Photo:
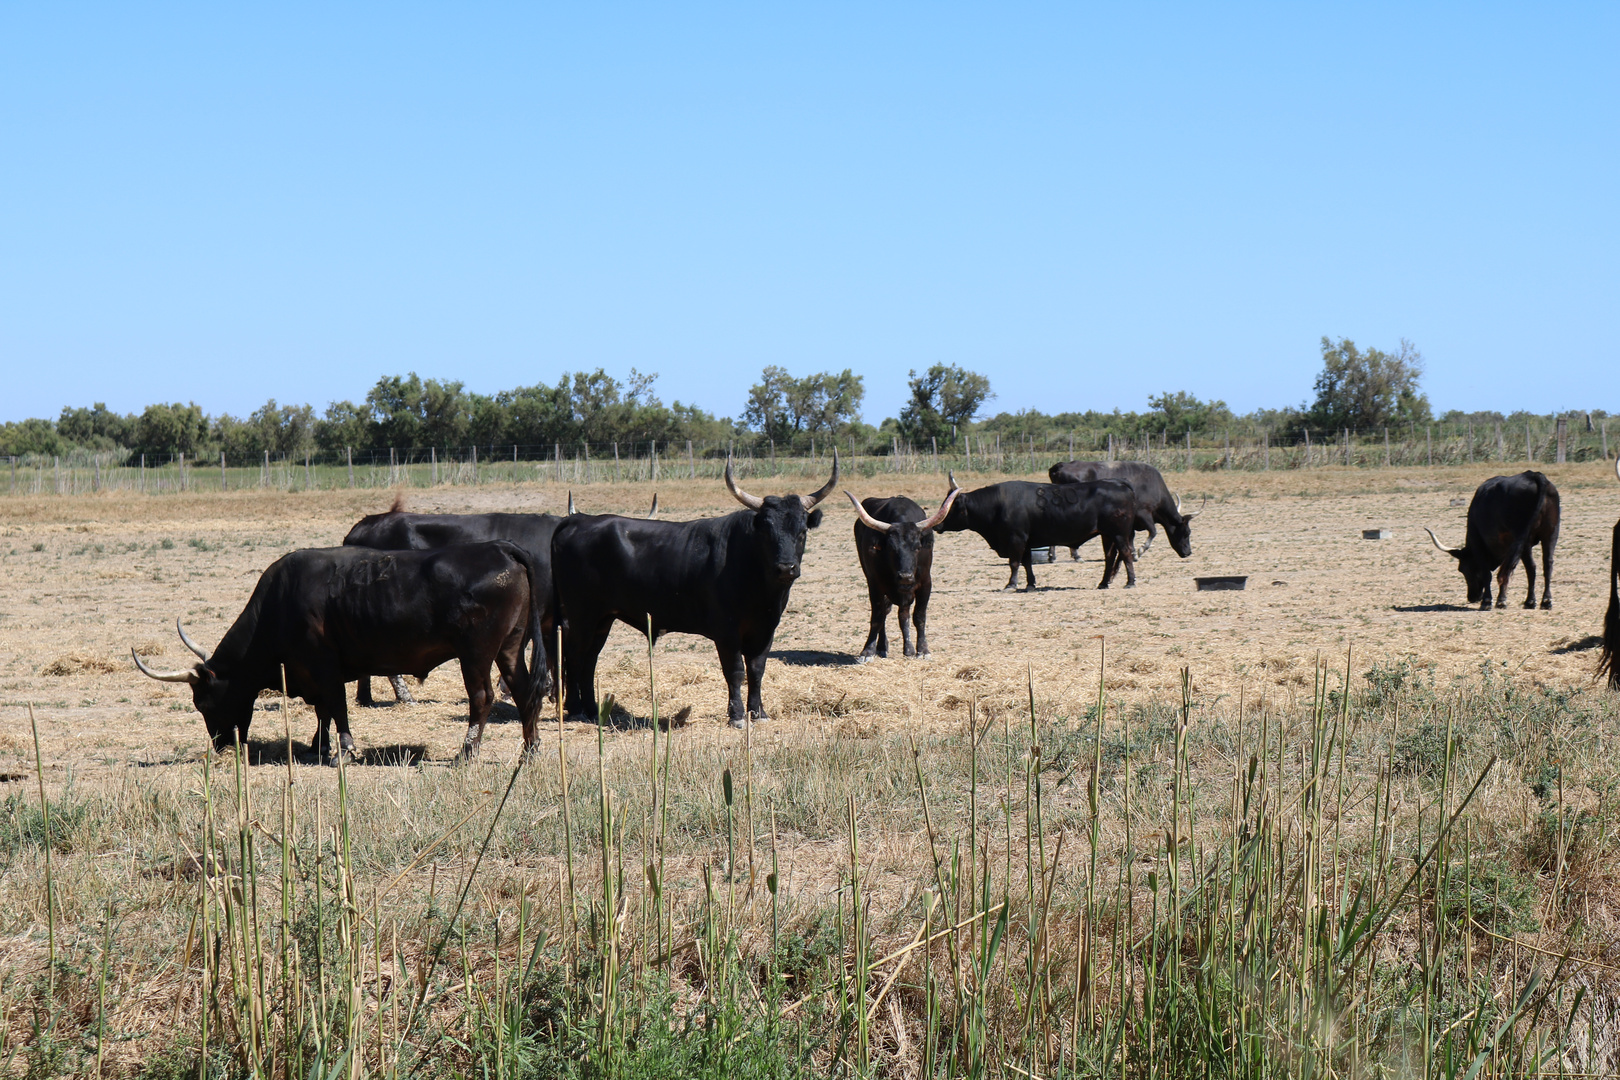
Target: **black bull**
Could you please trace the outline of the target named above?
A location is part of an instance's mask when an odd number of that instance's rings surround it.
[[[280,689],[285,669],[288,692],[307,701],[317,711],[316,752],[324,756],[329,750],[329,724],[336,720],[342,752],[352,752],[343,684],[357,678],[400,672],[423,675],[452,658],[460,661],[470,712],[464,754],[477,751],[494,698],[489,669],[496,664],[517,696],[526,748],[534,746],[536,720],[543,701],[543,681],[524,663],[523,650],[532,641],[543,663],[545,652],[540,632],[542,581],[536,565],[518,545],[500,541],[421,552],[341,548],[299,550],[282,557],[263,572],[248,603],[211,655],[179,630],[183,641],[200,659],[193,667],[167,672],[153,671],[132,651],[137,667],[151,678],[189,684],[216,749],[246,741],[255,700],[262,689]]]
[[[539,605],[545,613],[542,626],[544,641],[551,642],[554,628],[551,612],[551,542],[557,527],[565,518],[554,514],[490,513],[460,515],[404,513],[398,499],[389,511],[364,517],[352,527],[343,540],[343,545],[388,550],[431,550],[459,544],[506,540],[522,548],[538,571]],[[358,680],[356,703],[365,707],[372,704],[369,677]],[[397,699],[411,701],[402,679],[395,675],[391,676]],[[555,656],[548,650],[547,688],[555,685]],[[659,500],[655,492],[647,517],[656,516]],[[576,514],[572,491],[568,497],[568,514]]]
[[[905,496],[859,500],[846,491],[858,515],[853,534],[859,561],[868,586],[871,611],[869,636],[856,662],[862,663],[888,655],[886,621],[890,606],[897,607],[904,656],[926,658],[930,652],[925,631],[932,583],[931,574],[934,541],[933,534],[961,492],[951,475],[948,496],[932,516],[925,513],[919,505]],[[915,647],[912,640],[913,622],[916,633]]]
[[[980,534],[1000,556],[1009,560],[1011,573],[1006,589],[1016,588],[1018,565],[1024,566],[1027,590],[1035,587],[1030,548],[1055,545],[1076,546],[1101,535],[1105,553],[1105,571],[1098,588],[1107,588],[1122,561],[1127,570],[1127,587],[1135,586],[1133,535],[1137,512],[1136,496],[1130,483],[1103,480],[1068,484],[1045,484],[1022,481],[1007,481],[966,492],[959,497],[936,532],[971,530]]]
[[[539,608],[544,613],[541,636],[547,643],[552,640],[550,551],[552,538],[563,517],[551,514],[491,513],[460,515],[407,513],[399,510],[397,502],[391,511],[366,516],[353,526],[343,540],[343,546],[400,551],[423,551],[441,549],[453,545],[505,540],[521,548],[535,567]],[[359,679],[355,703],[364,706],[372,705],[369,676]],[[555,658],[548,649],[544,689],[554,685]],[[409,695],[400,693],[404,685],[395,672],[385,672],[395,678],[395,695],[408,702]]]
[[[1183,514],[1179,498],[1171,493],[1158,469],[1138,462],[1067,461],[1055,464],[1048,470],[1051,483],[1074,483],[1101,480],[1118,480],[1131,484],[1136,493],[1137,507],[1135,530],[1148,532],[1148,540],[1136,554],[1137,559],[1146,554],[1156,535],[1156,526],[1162,525],[1173,549],[1182,559],[1191,556],[1190,522],[1201,510]],[[1071,549],[1072,557],[1079,560],[1078,547]]]
[[[721,517],[685,522],[669,522],[611,516],[570,516],[555,532],[552,555],[556,607],[563,638],[563,676],[566,712],[577,719],[592,721],[596,711],[595,667],[615,619],[655,638],[668,632],[697,634],[714,641],[728,686],[728,717],[732,727],[768,718],[761,699],[761,684],[766,658],[794,581],[799,577],[808,529],[818,526],[823,513],[816,508],[837,483],[838,463],[835,451],[831,480],[812,495],[756,497],[737,488],[729,459],[725,476],[728,489],[747,508]]]
[[[1496,608],[1506,607],[1505,591],[1515,563],[1523,562],[1529,584],[1524,608],[1535,608],[1535,569],[1531,551],[1538,542],[1542,546],[1543,574],[1541,608],[1551,609],[1550,585],[1560,525],[1560,501],[1558,491],[1543,473],[1528,470],[1518,475],[1491,477],[1477,488],[1467,511],[1467,529],[1463,547],[1451,549],[1442,546],[1431,530],[1426,529],[1436,547],[1457,559],[1459,571],[1465,576],[1468,602],[1479,602],[1481,610],[1491,608],[1491,576],[1495,570],[1497,581]]]

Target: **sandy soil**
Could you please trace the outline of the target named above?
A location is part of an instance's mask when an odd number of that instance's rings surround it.
[[[1040,707],[1077,712],[1096,696],[1098,635],[1108,642],[1108,687],[1117,700],[1179,696],[1179,671],[1190,667],[1199,698],[1310,694],[1313,660],[1320,652],[1342,668],[1344,650],[1353,646],[1356,671],[1400,657],[1431,671],[1440,685],[1475,674],[1487,662],[1517,678],[1568,686],[1589,683],[1606,596],[1610,531],[1620,511],[1620,486],[1602,464],[1547,468],[1562,493],[1563,524],[1554,575],[1554,611],[1523,611],[1523,572],[1509,584],[1510,608],[1483,613],[1468,607],[1454,562],[1430,546],[1421,526],[1460,544],[1467,496],[1495,468],[1169,475],[1190,502],[1207,494],[1209,507],[1194,525],[1194,555],[1181,561],[1161,538],[1140,565],[1138,588],[1097,591],[1101,549],[1089,544],[1082,561],[1037,565],[1038,592],[1003,592],[1007,566],[973,533],[941,536],[935,553],[930,662],[902,661],[890,618],[894,658],[856,667],[868,620],[866,593],[850,537],[854,514],[843,499],[830,501],[777,636],[764,696],[778,723],[757,729],[756,737],[786,737],[810,724],[862,735],[900,724],[959,724],[966,701],[1021,703],[1031,665]],[[207,741],[186,689],[143,679],[127,659],[132,644],[173,667],[189,659],[172,628],[177,616],[205,646],[217,641],[243,606],[260,571],[289,548],[336,544],[358,515],[387,507],[390,492],[303,493],[0,499],[0,775],[20,774],[33,757],[24,703],[36,705],[46,761],[76,773],[194,761]],[[447,758],[460,746],[466,706],[457,671],[447,666],[418,691],[419,705],[353,711],[353,731],[368,761]],[[656,647],[661,712],[690,708],[692,725],[716,727],[724,723],[725,689],[711,645],[703,639],[670,635]],[[411,509],[557,511],[567,500],[561,486],[525,485],[409,491]],[[598,683],[637,718],[648,714],[646,641],[619,626],[602,657]],[[735,506],[716,482],[660,483],[661,517],[726,513]],[[932,507],[944,491],[943,477],[880,475],[846,485],[858,495],[905,493]],[[626,484],[575,489],[581,510],[644,513],[651,486]],[[1210,574],[1248,574],[1246,592],[1197,593],[1192,578]],[[518,748],[518,724],[499,723],[486,744],[504,759]],[[285,727],[274,702],[265,702],[253,737],[280,738]],[[292,737],[307,744],[312,714],[297,706]],[[1363,541],[1363,528],[1392,529],[1391,540]],[[759,493],[788,489],[756,479]]]

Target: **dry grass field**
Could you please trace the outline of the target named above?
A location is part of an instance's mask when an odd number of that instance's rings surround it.
[[[1469,914],[1447,940],[1443,880],[1434,878],[1431,921],[1398,893],[1379,961],[1419,968],[1429,942],[1459,985],[1511,1002],[1538,963],[1559,981],[1567,1044],[1578,1014],[1584,1050],[1546,1044],[1546,1060],[1596,1073],[1617,1066],[1611,974],[1620,972],[1620,893],[1609,864],[1620,770],[1608,748],[1620,730],[1612,697],[1592,681],[1620,488],[1604,463],[1545,468],[1563,495],[1552,611],[1523,611],[1523,571],[1510,582],[1508,609],[1481,613],[1466,605],[1462,577],[1421,529],[1460,544],[1467,497],[1491,468],[1169,474],[1190,507],[1208,497],[1185,561],[1161,538],[1139,565],[1139,586],[1098,591],[1100,548],[1036,568],[1039,590],[1003,592],[1008,569],[974,533],[942,535],[936,545],[929,662],[901,660],[891,615],[891,659],[854,665],[869,619],[846,500],[830,499],[778,633],[763,692],[773,720],[745,734],[725,727],[725,685],[708,641],[670,635],[653,650],[659,715],[685,718],[656,749],[672,748],[665,899],[672,927],[703,923],[710,869],[725,866],[733,891],[723,922],[739,957],[756,955],[781,920],[808,951],[836,910],[840,956],[906,945],[930,904],[966,902],[939,868],[940,845],[964,835],[1023,914],[1029,972],[1060,1034],[1042,1031],[1029,997],[1006,1007],[989,1073],[1012,1076],[1081,1056],[1079,1002],[1147,1000],[1141,983],[1106,981],[1101,970],[1123,971],[1136,912],[1159,904],[1137,878],[1181,850],[1144,835],[1189,830],[1216,855],[1241,832],[1238,789],[1250,754],[1268,762],[1279,859],[1303,842],[1307,871],[1343,913],[1356,860],[1403,875],[1446,816],[1465,804],[1469,850],[1503,868],[1494,885],[1524,891],[1506,922]],[[206,648],[221,638],[267,564],[291,548],[335,545],[358,516],[387,508],[386,492],[337,492],[0,499],[0,789],[12,817],[0,866],[0,962],[10,1067],[44,1075],[95,1067],[156,1076],[153,1054],[198,1054],[189,1036],[205,1013],[194,936],[211,894],[202,866],[204,731],[185,688],[143,679],[128,660],[131,646],[164,663],[183,659],[175,618]],[[387,1073],[385,972],[421,963],[435,912],[468,875],[521,741],[504,705],[474,767],[451,766],[466,723],[459,674],[443,667],[414,691],[419,703],[350,711],[361,760],[346,770],[346,799],[361,846],[350,867],[376,960],[365,1013],[379,1025],[365,1069]],[[603,835],[629,882],[618,895],[644,931],[624,963],[659,967],[647,921],[655,903],[636,865],[658,841],[648,778],[652,706],[645,638],[618,626],[603,655],[597,685],[621,706],[598,762],[595,726],[564,731],[576,788],[562,800],[553,721],[540,760],[522,772],[467,903],[493,941],[485,959],[455,957],[456,976],[501,957],[500,928],[533,916],[559,942],[571,933],[559,895],[604,888]],[[265,699],[256,717],[245,787],[270,854],[285,810],[312,845],[317,800],[331,827],[337,771],[308,764],[311,711]],[[814,1070],[943,1075],[920,951],[870,979],[898,989],[844,1044],[803,1051]],[[1388,1027],[1399,987],[1360,996],[1355,1043],[1416,1073],[1441,1073],[1432,1055],[1454,1029]],[[404,491],[412,511],[561,511],[567,490],[544,484]],[[45,900],[42,825],[33,841],[22,817],[38,800],[28,704],[37,719],[45,793],[76,832],[53,844],[56,900]],[[660,517],[708,516],[736,508],[717,482],[660,482]],[[76,962],[72,1018],[41,1020],[40,973],[57,946]],[[1309,863],[1311,795],[1333,768],[1337,786],[1332,860]],[[644,513],[651,486],[597,484],[573,491],[584,512]],[[944,478],[921,473],[850,481],[856,496],[902,493],[936,506]],[[1081,993],[1078,910],[1118,947]],[[715,979],[697,944],[691,966],[674,966],[670,992],[683,1003]],[[1197,593],[1194,575],[1248,574],[1247,591]],[[476,1011],[446,990],[437,1021],[447,1033]],[[598,826],[597,787],[615,792],[619,833]],[[1105,921],[1086,879],[1100,876],[1120,897]],[[1514,1022],[1546,1038],[1549,1001]],[[727,811],[718,777],[729,768],[745,791]],[[1456,726],[1456,753],[1412,741]],[[810,489],[817,482],[753,480],[755,493]],[[231,782],[230,755],[213,757],[215,799]],[[851,866],[868,907],[852,932]],[[482,1049],[432,1050],[459,1070]],[[1098,728],[1099,648],[1106,641],[1105,710]],[[760,888],[769,857],[780,862],[780,892]],[[1337,715],[1348,649],[1353,707]],[[968,772],[980,768],[995,791],[969,790]],[[1445,1022],[1469,1024],[1460,990]],[[1482,769],[1490,773],[1472,802],[1458,803]],[[1554,814],[1553,857],[1544,855],[1547,813]],[[1330,669],[1318,711],[1318,658]],[[1487,1074],[1527,1066],[1493,1057]],[[816,1023],[839,1031],[835,1008]]]
[[[1102,555],[1095,541],[1082,550],[1082,561],[1037,565],[1037,592],[1003,592],[1008,567],[973,533],[941,535],[936,545],[929,662],[887,661],[851,666],[865,639],[869,608],[850,533],[854,514],[842,499],[830,500],[780,628],[765,687],[766,706],[780,723],[757,734],[785,738],[804,723],[899,735],[919,725],[956,724],[970,691],[990,700],[1023,698],[1027,666],[1035,665],[1042,703],[1071,713],[1095,696],[1097,636],[1110,645],[1109,693],[1128,703],[1179,694],[1178,670],[1188,666],[1202,698],[1308,695],[1314,659],[1353,648],[1361,664],[1401,656],[1447,685],[1490,664],[1524,680],[1571,688],[1589,684],[1595,654],[1578,646],[1600,628],[1605,599],[1609,532],[1620,513],[1620,487],[1602,464],[1550,471],[1564,498],[1551,612],[1524,612],[1522,570],[1510,584],[1510,608],[1483,614],[1466,605],[1462,577],[1421,531],[1427,524],[1446,542],[1461,543],[1466,508],[1457,505],[1490,470],[1197,474],[1187,480],[1184,503],[1210,502],[1194,528],[1194,554],[1182,561],[1161,538],[1141,563],[1139,586],[1098,591]],[[206,741],[186,690],[140,679],[127,659],[131,645],[162,658],[184,652],[172,627],[177,616],[204,646],[216,642],[242,609],[258,573],[287,549],[335,545],[359,516],[386,508],[386,495],[336,492],[268,496],[249,494],[13,500],[0,504],[0,691],[7,706],[36,703],[47,760],[82,773],[195,757]],[[463,697],[458,672],[446,666],[417,695],[422,705],[357,713],[353,724],[362,747],[411,746],[438,760],[459,749]],[[658,645],[665,714],[690,706],[697,727],[724,723],[725,686],[708,641],[675,634]],[[537,484],[515,488],[445,488],[404,492],[408,508],[425,512],[559,512],[567,491]],[[644,638],[621,624],[603,654],[599,684],[639,717],[648,710]],[[736,507],[718,483],[677,481],[658,487],[663,517],[725,514]],[[599,485],[575,493],[582,511],[644,513],[651,487]],[[904,493],[931,507],[945,493],[943,480],[924,474],[849,483],[856,496]],[[1191,579],[1210,574],[1248,574],[1247,591],[1198,593]],[[0,750],[18,772],[32,753],[13,725]],[[519,733],[509,725],[492,734],[497,754]],[[1391,528],[1392,540],[1363,541],[1363,528]],[[971,487],[1000,477],[963,477]]]

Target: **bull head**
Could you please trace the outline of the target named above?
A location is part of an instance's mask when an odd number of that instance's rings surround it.
[[[789,585],[799,576],[807,531],[820,525],[823,512],[816,508],[836,486],[839,473],[838,453],[835,447],[831,475],[827,483],[809,495],[758,497],[745,491],[736,484],[733,460],[728,456],[724,477],[727,488],[742,505],[755,512],[753,529],[759,545],[759,558],[776,585]]]
[[[234,735],[245,743],[248,724],[251,720],[252,704],[256,691],[239,686],[234,694],[229,679],[219,677],[210,665],[210,655],[192,640],[177,619],[176,627],[183,644],[200,659],[189,668],[164,671],[151,669],[132,648],[132,658],[140,673],[158,681],[190,684],[192,690],[194,706],[201,712],[215,748],[224,749],[231,745]]]

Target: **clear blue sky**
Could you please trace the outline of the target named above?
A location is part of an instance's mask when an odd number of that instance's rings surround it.
[[[265,401],[358,400],[379,375],[414,370],[488,392],[584,367],[659,372],[659,393],[734,416],[762,365],[864,372],[870,423],[899,410],[907,369],[946,360],[989,373],[1000,409],[1143,408],[1149,392],[1182,388],[1245,410],[1308,398],[1323,333],[1389,348],[1407,336],[1423,350],[1437,408],[1620,408],[1620,5],[905,5],[7,4],[0,14],[0,420],[101,400],[122,411],[169,399],[242,415]]]

